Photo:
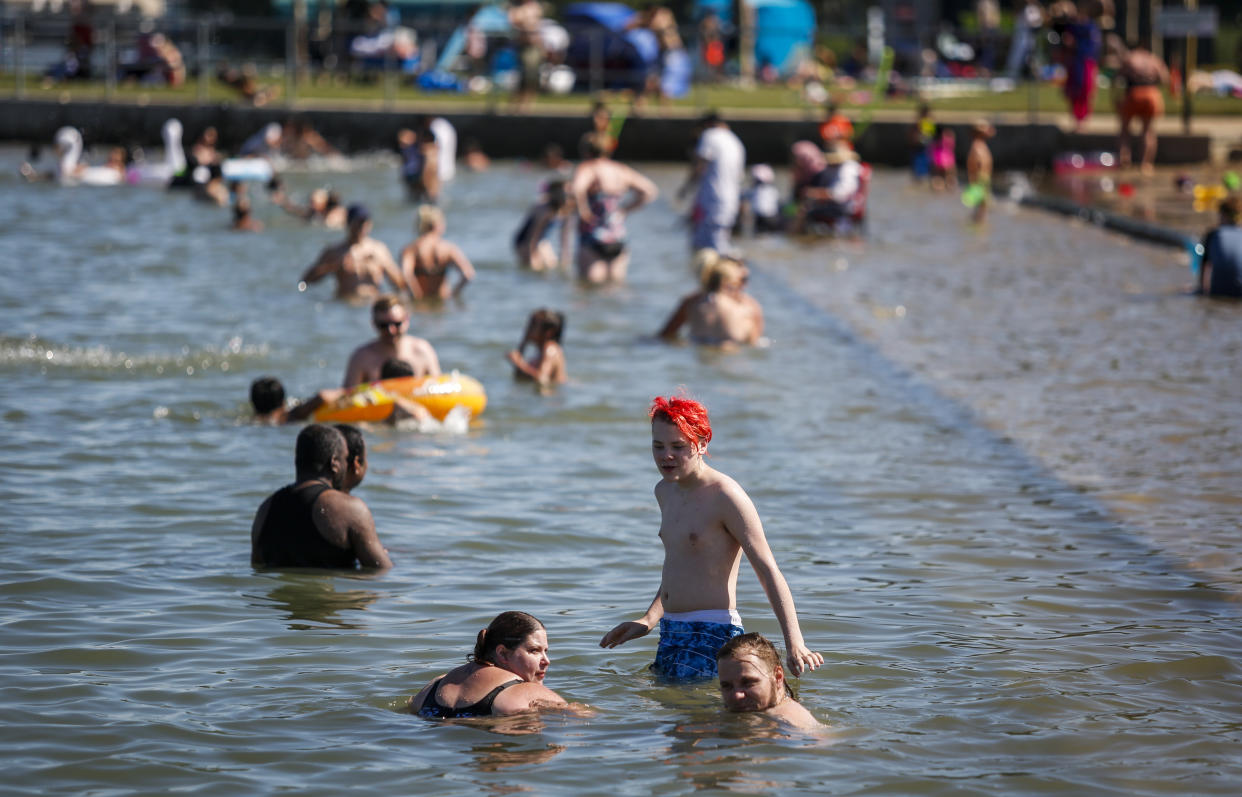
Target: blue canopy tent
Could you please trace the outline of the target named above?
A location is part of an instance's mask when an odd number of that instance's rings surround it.
[[[623,4],[607,2],[574,3],[566,8],[563,21],[571,39],[566,54],[566,65],[575,71],[575,85],[591,90],[595,88],[641,90],[648,74],[658,61],[658,44],[652,32],[644,29],[626,30],[637,12]]]
[[[771,64],[783,74],[791,73],[810,49],[816,32],[816,19],[813,9],[806,0],[748,0],[755,10],[755,43],[754,58],[757,65]],[[694,11],[695,19],[701,19],[709,13],[715,13],[724,24],[733,24],[733,3],[729,0],[696,0]]]
[[[646,28],[627,29],[637,14],[633,9],[621,3],[593,2],[571,4],[565,11],[564,24],[570,35],[570,44],[566,56],[566,64],[575,71],[575,85],[588,90],[596,88],[642,90],[652,70],[659,70],[661,91],[667,96],[676,97],[684,96],[689,90],[690,62],[684,53],[668,53],[662,64],[658,41],[654,33]],[[594,71],[596,66],[603,70],[598,75]]]

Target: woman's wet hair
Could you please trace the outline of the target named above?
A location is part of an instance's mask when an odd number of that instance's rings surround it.
[[[530,320],[538,328],[546,329],[552,341],[560,343],[565,329],[565,317],[563,313],[545,308],[541,308],[533,313]]]
[[[600,133],[593,132],[583,135],[580,140],[579,149],[581,157],[588,160],[603,157],[607,148],[605,142],[605,135]]]
[[[253,380],[250,390],[250,400],[257,414],[266,414],[280,408],[284,405],[286,395],[282,383],[274,377],[266,376]]]
[[[477,664],[497,664],[495,657],[495,650],[501,646],[511,650],[518,648],[534,631],[546,629],[543,623],[533,616],[524,612],[516,611],[508,611],[502,613],[492,620],[487,628],[479,632],[473,652],[467,659]]]
[[[418,207],[417,214],[417,228],[420,235],[428,233],[438,226],[443,227],[445,224],[445,218],[443,212],[436,205],[425,204]]]
[[[716,654],[717,661],[729,658],[739,659],[744,656],[750,655],[755,657],[771,673],[775,673],[776,669],[781,667],[780,656],[773,643],[757,632],[749,632],[731,638]],[[791,698],[795,698],[794,692],[788,680],[783,678],[786,694]]]

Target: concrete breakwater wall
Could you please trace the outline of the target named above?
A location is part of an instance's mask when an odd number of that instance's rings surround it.
[[[66,125],[82,128],[87,142],[158,145],[161,124],[170,116],[182,120],[188,140],[209,125],[217,128],[224,148],[234,148],[268,122],[281,122],[295,114],[303,117],[331,142],[346,152],[392,149],[398,128],[410,126],[417,112],[334,108],[255,108],[224,105],[195,105],[9,100],[0,101],[0,141],[51,143],[55,130]],[[558,115],[545,112],[523,115],[477,110],[451,110],[441,107],[427,113],[443,116],[457,128],[460,142],[474,138],[491,157],[536,157],[548,143],[557,142],[569,157],[575,156],[578,138],[590,128],[585,113]],[[998,133],[991,143],[997,169],[1034,169],[1048,167],[1058,152],[1116,149],[1116,136],[1101,134],[1072,134],[1048,122],[995,121]],[[624,125],[617,157],[637,161],[685,161],[693,142],[693,116],[631,116]],[[729,123],[746,144],[750,163],[787,164],[790,145],[800,139],[818,140],[816,119],[752,118],[744,118],[732,118]],[[909,163],[909,120],[890,117],[867,124],[855,144],[863,159],[875,165],[902,167]],[[1169,164],[1203,163],[1211,159],[1211,137],[1204,135],[1165,135],[1160,136],[1158,162]],[[957,134],[959,164],[964,162],[970,124],[949,120]]]

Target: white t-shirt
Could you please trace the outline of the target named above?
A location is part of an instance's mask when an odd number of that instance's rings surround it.
[[[695,155],[706,162],[707,166],[698,187],[696,205],[712,223],[731,227],[737,216],[745,166],[745,149],[739,138],[729,128],[712,126],[702,133]]]
[[[446,183],[452,180],[455,175],[455,168],[457,137],[455,129],[452,124],[442,117],[434,117],[429,126],[436,139],[436,144],[439,152],[438,175],[441,182]]]

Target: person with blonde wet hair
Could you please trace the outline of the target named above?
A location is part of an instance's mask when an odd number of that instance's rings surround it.
[[[494,618],[486,629],[479,631],[473,651],[467,663],[437,677],[410,700],[409,707],[412,713],[424,718],[441,719],[510,715],[545,708],[564,708],[569,706],[566,700],[542,684],[550,663],[546,630],[542,622],[525,612],[506,611]]]
[[[401,256],[402,274],[414,299],[446,299],[459,296],[467,284],[475,278],[475,270],[471,262],[457,245],[443,238],[446,225],[443,211],[433,205],[421,205],[416,214],[418,237],[403,249]],[[448,280],[449,269],[456,269],[460,276],[455,285]]]
[[[701,290],[685,296],[661,329],[658,336],[667,340],[674,340],[682,326],[689,325],[691,341],[703,345],[728,346],[740,344],[752,345],[758,342],[763,333],[763,314],[758,302],[744,290],[749,274],[748,268],[738,259],[708,255],[715,250],[700,250],[701,257],[695,256],[702,265],[699,275]]]
[[[716,655],[721,696],[726,709],[731,712],[754,712],[764,714],[794,727],[807,730],[824,727],[798,700],[785,675],[778,651],[772,643],[760,634],[751,632],[735,636],[723,645]]]

